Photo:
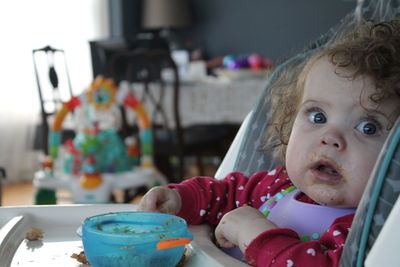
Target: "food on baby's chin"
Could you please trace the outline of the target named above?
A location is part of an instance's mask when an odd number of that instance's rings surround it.
[[[40,229],[35,227],[31,227],[31,230],[26,233],[25,238],[30,241],[33,241],[42,239],[44,237],[43,234],[44,234],[43,230]]]
[[[82,251],[78,254],[74,253],[69,257],[76,259],[79,262],[83,264],[90,264],[88,260],[86,258],[84,251]]]

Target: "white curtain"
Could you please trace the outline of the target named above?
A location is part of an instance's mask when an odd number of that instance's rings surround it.
[[[34,127],[39,120],[40,109],[32,57],[32,50],[48,45],[65,50],[74,95],[80,92],[90,84],[92,77],[90,50],[88,41],[109,37],[108,21],[107,0],[5,0],[0,2],[0,93],[0,166],[5,168],[7,172],[6,182],[12,182],[32,180],[34,172],[39,168],[40,151],[33,151],[33,141]]]

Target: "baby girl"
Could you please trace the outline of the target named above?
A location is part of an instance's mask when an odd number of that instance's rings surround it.
[[[256,266],[337,266],[357,207],[369,178],[380,150],[400,110],[400,20],[381,23],[364,22],[352,32],[313,54],[305,64],[298,78],[284,91],[280,88],[275,88],[278,93],[274,94],[273,121],[270,133],[271,140],[280,140],[276,147],[284,165],[270,171],[262,171],[247,177],[237,172],[230,173],[222,180],[205,177],[195,177],[178,184],[171,184],[165,187],[155,187],[144,196],[139,206],[139,210],[164,212],[178,215],[192,224],[206,223],[216,225],[215,236],[219,245],[226,248],[238,246],[249,264]]]

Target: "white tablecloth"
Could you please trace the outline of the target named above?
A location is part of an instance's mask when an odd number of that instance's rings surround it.
[[[245,79],[232,81],[222,80],[217,80],[197,82],[182,82],[180,90],[180,110],[182,126],[186,126],[201,123],[235,123],[240,124],[251,110],[256,104],[265,83],[265,79]],[[135,84],[130,88],[139,99],[143,89],[142,85]],[[165,99],[170,99],[172,95],[172,91],[169,86],[166,92]],[[145,105],[150,115],[153,109],[150,105]],[[171,104],[167,100],[167,110],[172,110]],[[167,116],[171,122],[172,112],[168,112]],[[125,83],[119,86],[127,86]]]

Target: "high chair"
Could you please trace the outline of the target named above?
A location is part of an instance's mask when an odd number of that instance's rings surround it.
[[[0,266],[6,266],[33,262],[46,266],[60,265],[79,266],[69,255],[80,252],[82,248],[81,240],[76,236],[76,230],[86,217],[102,213],[134,210],[137,206],[130,204],[115,204],[111,205],[87,205],[16,207],[0,207]],[[399,162],[400,122],[400,118],[394,126],[380,154],[356,214],[354,222],[344,249],[340,265],[345,267],[362,266],[398,266],[397,251],[397,241],[400,237],[399,227],[400,209],[400,204],[398,200],[400,172]],[[268,119],[268,102],[264,101],[270,85],[281,71],[292,70],[291,75],[297,75],[295,66],[302,63],[309,54],[307,50],[278,67],[266,83],[266,89],[260,97],[260,101],[247,117],[241,127],[216,175],[220,179],[231,171],[241,171],[248,175],[262,169],[269,169],[278,163],[269,160],[270,156],[265,156],[261,150],[264,129]],[[244,263],[232,258],[218,249],[212,241],[212,233],[210,228],[204,225],[190,226],[190,230],[194,235],[194,240],[187,246],[188,256],[185,266],[193,267],[214,266],[249,266]],[[388,1],[360,1],[356,10],[370,14],[379,15],[379,11],[386,10],[385,14],[377,17],[381,19],[389,19],[388,13],[392,7],[392,3]],[[24,235],[32,226],[38,227],[45,230],[44,239],[35,243],[30,243],[23,241]],[[346,25],[351,25],[356,22],[357,16],[353,14],[347,17],[333,32],[337,32]],[[332,37],[319,39],[323,44]]]

